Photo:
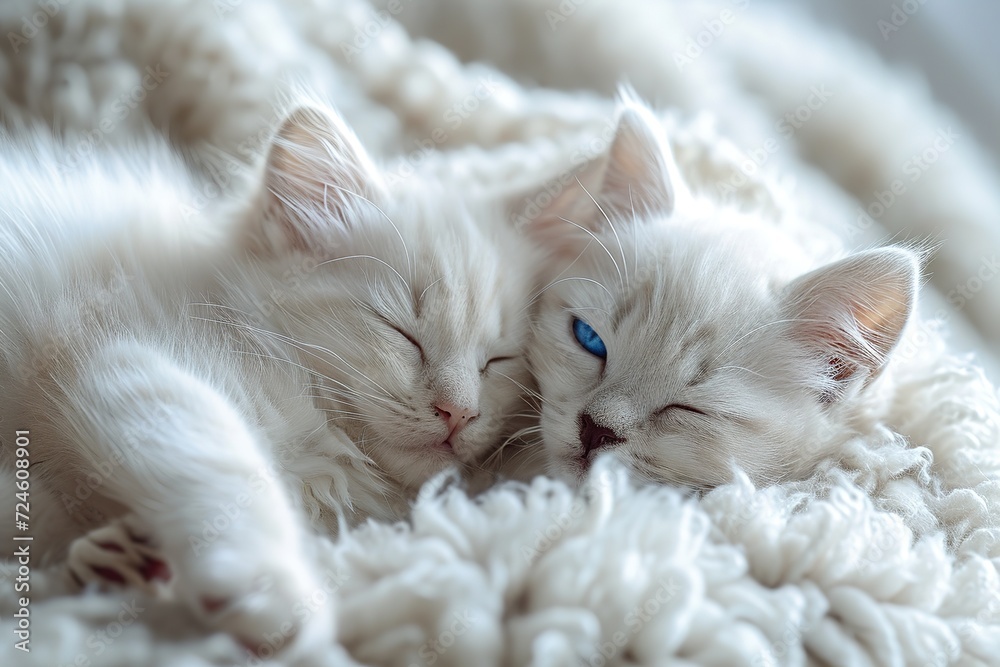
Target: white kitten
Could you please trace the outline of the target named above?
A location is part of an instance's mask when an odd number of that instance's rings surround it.
[[[299,649],[327,641],[334,628],[329,608],[297,612],[321,584],[309,561],[303,507],[321,529],[336,530],[339,516],[397,518],[419,482],[451,463],[475,464],[503,435],[528,375],[522,355],[532,288],[519,262],[530,261],[530,250],[506,224],[502,209],[416,175],[389,188],[340,119],[305,107],[288,116],[273,143],[261,182],[249,200],[196,229],[184,219],[193,195],[181,171],[156,155],[86,164],[70,176],[57,173],[52,160],[9,151],[0,168],[6,187],[0,199],[0,373],[3,464],[10,467],[14,429],[31,430],[33,477],[62,497],[69,523],[47,529],[64,539],[132,512],[128,521],[145,531],[176,572],[177,593],[199,616],[255,645],[268,633],[281,632]]]
[[[819,458],[830,455],[852,432],[852,417],[863,404],[865,387],[881,371],[914,307],[919,279],[917,257],[906,249],[888,248],[861,253],[818,267],[795,243],[766,222],[695,197],[685,188],[657,119],[638,103],[625,101],[609,155],[585,177],[594,187],[571,187],[530,224],[529,231],[547,247],[556,261],[551,285],[542,296],[529,357],[542,395],[541,427],[549,472],[573,479],[583,475],[599,452],[612,451],[641,479],[705,486],[726,482],[735,463],[760,483],[806,474]]]

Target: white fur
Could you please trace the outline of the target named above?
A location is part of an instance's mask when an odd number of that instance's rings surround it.
[[[177,573],[178,594],[192,609],[252,643],[290,621],[298,647],[320,641],[334,629],[326,610],[304,620],[291,617],[291,609],[319,584],[310,562],[306,518],[325,533],[336,533],[339,521],[398,517],[422,481],[449,464],[476,465],[504,436],[528,378],[523,354],[532,288],[530,271],[513,269],[531,254],[506,225],[502,208],[415,175],[389,188],[341,121],[321,111],[299,110],[281,127],[262,177],[239,206],[214,208],[203,217],[184,215],[193,192],[184,172],[165,152],[134,150],[128,159],[108,155],[59,174],[59,147],[8,142],[2,177],[17,186],[4,193],[0,316],[3,395],[0,420],[32,431],[32,474],[40,486],[56,490],[67,515],[64,520],[38,526],[58,540],[39,540],[36,555],[56,557],[66,540],[125,512],[136,513]],[[475,421],[452,435],[435,408],[445,402],[475,409]],[[4,434],[3,461],[12,466],[13,448]],[[423,348],[419,351],[395,327],[407,331]],[[218,614],[205,599],[226,603]]]
[[[492,67],[463,65],[451,52],[432,42],[412,40],[392,15],[378,13],[366,0],[222,0],[207,2],[196,0],[73,0],[64,4],[34,30],[30,18],[41,9],[35,0],[13,0],[0,5],[0,29],[8,46],[0,54],[0,123],[12,130],[41,122],[65,136],[71,149],[66,161],[77,162],[99,145],[128,145],[138,133],[153,127],[163,133],[203,175],[228,192],[229,170],[257,162],[265,150],[271,130],[280,118],[288,92],[303,84],[332,100],[373,155],[409,154],[413,163],[427,158],[427,145],[454,146],[472,142],[486,145],[559,132],[571,117],[586,125],[606,103],[595,96],[574,96],[575,104],[568,107],[566,95],[523,89]],[[26,29],[33,37],[10,44],[10,34],[20,37]],[[419,4],[403,3],[406,12],[419,11]],[[219,196],[203,185],[203,194],[211,200]]]
[[[861,429],[870,435],[849,442],[838,472],[758,490],[742,478],[689,505],[670,489],[636,493],[623,483],[602,494],[591,512],[568,512],[583,503],[581,492],[539,479],[530,490],[500,489],[475,502],[458,493],[423,495],[412,529],[373,524],[353,530],[324,556],[327,566],[311,599],[338,596],[340,639],[324,663],[449,664],[600,664],[597,653],[626,622],[626,614],[658,591],[647,584],[666,572],[690,584],[659,626],[607,663],[660,664],[665,661],[711,664],[994,664],[1000,651],[996,560],[999,556],[1000,398],[975,364],[947,354],[934,323],[919,321],[897,348],[893,382],[871,385],[882,397],[863,418],[892,423],[906,438],[874,426]],[[141,616],[111,643],[99,638],[116,629],[130,596],[66,596],[61,575],[38,570],[32,576],[33,652],[28,657],[0,643],[3,664],[61,665],[83,657],[103,666],[248,661],[246,652],[225,636],[206,636],[177,605],[140,600]],[[537,43],[550,49],[523,61],[544,69],[557,62],[575,68],[579,87],[600,73],[607,94],[618,84],[625,57],[639,91],[656,101],[673,66],[664,32],[683,24],[643,13],[650,5],[590,0],[554,33],[540,16]],[[462,68],[444,49],[417,45],[393,25],[365,52],[360,76],[383,103],[417,110],[415,139],[445,125],[443,113],[473,92],[483,68]],[[281,44],[285,14],[255,11],[272,3],[244,1],[220,23],[200,2],[201,14],[179,4],[162,5],[172,16],[161,16],[138,0],[110,7],[103,0],[75,1],[65,7],[106,7],[109,20],[118,22],[122,7],[138,7],[131,19],[167,28],[187,16],[205,31],[209,48],[231,32],[237,35],[216,61],[238,60],[252,73],[280,59],[297,40]],[[567,96],[534,118],[522,91],[511,101],[509,86],[448,136],[459,143],[536,136],[558,127],[606,124],[611,100],[571,104]],[[686,178],[713,190],[739,172],[739,151],[714,132],[682,127],[670,137]],[[342,56],[340,43],[371,15],[360,3],[309,3],[295,3],[302,33],[314,36],[319,58]],[[789,190],[758,174],[738,190],[737,203],[754,208],[763,201],[777,226],[809,244],[825,232],[790,208]],[[806,186],[813,219],[850,220],[852,208],[840,192],[796,162],[795,177]],[[513,50],[526,39],[512,40],[496,20],[511,3],[460,3],[455,7],[499,11],[492,19],[456,30],[442,21],[443,36],[462,34],[475,47],[496,43]],[[707,74],[690,79],[699,88],[718,91],[735,116],[747,122],[744,148],[772,132],[769,123],[750,120],[752,102],[726,94],[726,77]],[[494,173],[493,155],[471,155],[478,174],[503,173],[522,179],[537,157],[517,148]],[[11,636],[16,569],[0,562],[2,633]],[[78,55],[89,34],[84,29],[34,44],[40,62],[55,58],[59,42]],[[35,77],[23,77],[23,88],[35,114],[48,98]],[[460,635],[451,632],[455,614],[470,610],[478,621]],[[5,3],[13,31],[33,3]],[[395,122],[384,115],[372,124],[376,138],[395,136]],[[251,138],[267,124],[253,103],[249,107]],[[649,39],[596,40],[599,34],[629,34],[632,25]],[[251,18],[264,16],[254,40],[238,34]],[[237,126],[232,116],[208,113],[199,117]],[[230,94],[217,84],[206,88],[224,102]],[[544,560],[524,558],[539,546],[548,548]],[[815,39],[816,29],[799,27],[803,43]],[[193,57],[191,72],[214,71]],[[53,494],[38,482],[33,500]],[[362,7],[362,14],[337,13],[342,7]],[[362,119],[347,111],[368,141]],[[139,72],[148,61],[126,57]],[[401,72],[421,74],[402,86]],[[91,129],[101,117],[93,115],[81,127]],[[712,107],[697,96],[690,108]],[[188,99],[213,99],[203,90]]]
[[[668,660],[727,665],[886,664],[994,664],[1000,644],[1000,618],[996,610],[1000,581],[988,558],[998,553],[974,535],[959,537],[955,546],[976,551],[978,558],[955,558],[939,532],[907,528],[907,519],[939,504],[932,489],[922,482],[930,471],[929,460],[899,441],[873,439],[861,444],[848,472],[824,471],[801,483],[758,489],[743,477],[695,501],[668,487],[630,488],[622,471],[599,462],[583,492],[540,477],[528,487],[502,487],[473,502],[457,488],[423,497],[409,527],[368,524],[323,547],[323,592],[340,600],[339,645],[331,649],[324,664],[340,665],[360,663],[466,665],[597,664],[626,665],[655,665]],[[172,605],[129,594],[35,600],[35,648],[27,664],[47,664],[80,653],[94,660],[96,646],[102,646],[101,666],[165,665],[179,658],[248,661],[247,651],[235,644],[201,636]],[[112,643],[96,639],[133,599],[143,610],[142,621],[185,638],[182,646],[129,629]],[[902,483],[913,487],[908,515],[879,509]],[[996,535],[996,519],[985,519],[979,530]],[[914,408],[929,395],[919,390],[911,395]],[[52,576],[38,572],[37,585],[48,584]],[[5,588],[4,615],[14,604]],[[964,371],[955,363],[948,370],[956,379]],[[15,656],[8,643],[0,655]]]
[[[727,0],[692,3],[646,0],[563,2],[556,0],[513,0],[502,5],[489,1],[435,0],[421,4],[421,11],[401,12],[397,19],[415,35],[437,40],[467,62],[488,61],[519,81],[566,91],[596,91],[610,98],[624,79],[657,107],[671,107],[685,114],[706,116],[740,146],[742,172],[779,171],[795,175],[803,200],[826,201],[832,183],[855,199],[838,217],[821,205],[814,215],[831,221],[852,247],[888,237],[922,241],[930,238],[944,240],[931,264],[931,283],[951,300],[951,307],[940,309],[954,321],[970,318],[995,357],[1000,336],[1000,289],[994,281],[969,298],[968,282],[1000,243],[995,221],[1000,217],[1000,173],[959,118],[931,96],[926,82],[913,72],[889,66],[871,49],[832,31],[789,5]],[[949,146],[938,141],[936,161],[922,169],[913,158],[933,149],[939,132],[951,129],[958,138]],[[895,181],[907,188],[880,216],[866,216],[865,211],[881,195],[888,202]],[[578,128],[597,108],[585,97],[561,127]],[[764,150],[767,160],[758,168],[751,155]],[[824,172],[819,183],[808,174],[813,167]],[[787,121],[797,112],[808,113],[808,120]],[[811,95],[822,87],[826,100]],[[606,111],[590,122],[599,126]]]
[[[541,295],[530,356],[541,396],[541,427],[550,473],[572,478],[586,471],[597,452],[586,447],[588,421],[608,430],[617,441],[606,445],[642,479],[702,486],[728,481],[734,464],[760,483],[804,475],[822,457],[833,455],[856,431],[853,416],[866,401],[866,385],[881,372],[915,305],[918,276],[917,257],[904,249],[872,251],[824,267],[760,213],[744,213],[692,195],[679,173],[656,118],[637,102],[625,101],[607,157],[590,169],[599,173],[566,190],[526,228],[552,252],[551,280]],[[606,360],[589,353],[573,336],[577,319],[591,325],[607,347]]]

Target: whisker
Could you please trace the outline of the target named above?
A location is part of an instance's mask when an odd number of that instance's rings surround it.
[[[444,276],[443,275],[426,286],[417,299],[417,303],[422,302],[424,296],[427,291],[436,284],[442,280],[443,280]]]
[[[612,313],[606,309],[595,306],[591,306],[589,307],[578,307],[574,308],[564,307],[562,308],[563,312],[571,313],[575,311],[597,311],[602,313],[610,317],[612,316]]]
[[[373,422],[375,421],[366,414],[350,411],[326,408],[322,408],[323,413],[336,414],[346,416],[361,422]],[[322,399],[326,397],[304,394],[304,398]]]
[[[632,192],[631,183],[628,186],[629,194],[629,198],[633,221],[633,230],[638,229],[638,223],[635,211]],[[637,270],[639,265],[638,256],[638,243],[633,237],[633,257],[634,261],[633,266],[633,270]]]
[[[378,211],[394,229],[402,245],[407,262],[407,266],[408,274],[413,277],[413,272],[409,250],[403,237],[399,229],[394,222],[379,206],[369,199],[361,194],[339,186],[330,184],[335,188],[345,193],[353,196],[366,202]],[[404,283],[407,287],[407,293],[412,291],[404,279]]]
[[[358,377],[374,388],[378,389],[389,398],[393,398],[392,394],[369,378],[344,359],[341,355],[321,346],[297,341],[283,334],[265,329],[241,322],[234,322],[193,315],[188,315],[190,319],[205,321],[230,326],[237,329],[244,329],[260,335],[265,335],[285,343],[302,352],[322,361],[322,357],[306,348],[312,348],[326,353],[340,361]],[[310,369],[304,369],[310,373],[322,377],[326,380],[339,384],[344,384]],[[235,308],[228,309],[247,315]],[[212,304],[198,304],[202,305],[214,305]],[[306,367],[299,365],[300,369]],[[219,305],[223,308],[229,307]]]
[[[317,267],[350,259],[367,259],[375,261],[385,266],[397,276],[403,284],[407,291],[410,292],[409,282],[393,267],[387,262],[379,258],[372,255],[350,255],[331,259],[320,262]]]
[[[587,195],[597,207],[610,227],[618,244],[624,269],[625,281],[623,287],[627,290],[629,287],[628,268],[621,240],[613,223],[609,216],[587,188],[583,184],[577,176],[577,182]],[[629,185],[630,199],[631,197],[631,186]],[[621,279],[622,272],[620,270],[619,275]]]
[[[507,379],[513,383],[526,394],[544,403],[546,402],[544,398],[540,393],[533,390],[526,386],[522,383],[501,372],[496,371],[498,375]]]
[[[624,288],[625,284],[621,269],[617,261],[610,252],[603,242],[599,239],[597,235],[592,232],[581,225],[575,222],[560,216],[556,216],[561,220],[578,228],[588,234],[592,239],[598,243],[612,261],[615,267],[619,277],[621,286]]]
[[[713,363],[732,347],[747,337],[767,327],[784,323],[790,323],[800,321],[804,321],[794,318],[777,320],[759,326],[744,334],[727,345],[712,361]]]
[[[335,387],[319,385],[313,385],[313,389],[320,391],[329,392],[333,397],[356,398],[361,398],[366,399],[373,404],[377,401],[382,403],[383,407],[394,408],[399,404],[389,400],[354,388],[346,384],[322,375],[317,375],[329,381],[339,385],[339,387]]]
[[[603,289],[610,296],[614,298],[612,293],[604,285],[598,281],[590,278],[582,277],[566,277],[554,281],[545,287],[536,294],[536,298],[549,289],[560,283],[569,281],[578,280],[595,284]]]
[[[517,312],[517,317],[523,316],[524,312],[533,306],[537,302],[539,297],[548,289],[554,285],[554,283],[550,283],[549,285],[543,288],[530,297],[524,307],[523,307]],[[555,279],[559,279],[569,272],[576,263],[582,258],[586,251],[586,247],[578,253],[578,255],[568,265],[559,272]]]

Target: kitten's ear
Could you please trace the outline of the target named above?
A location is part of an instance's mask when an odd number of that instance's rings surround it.
[[[916,255],[901,248],[886,248],[859,253],[814,271],[794,281],[786,290],[786,315],[791,321],[792,335],[825,362],[825,377],[818,384],[826,401],[836,400],[853,380],[863,378],[866,383],[880,372],[901,335],[915,306],[919,281],[919,262]]]
[[[653,215],[670,216],[676,207],[678,196],[683,196],[684,188],[668,141],[663,135],[662,125],[648,109],[637,103],[626,103],[620,111],[616,133],[610,149],[598,200],[605,206],[614,210],[621,216],[631,216],[634,209],[636,217]]]
[[[615,226],[638,224],[650,217],[667,217],[673,213],[679,200],[688,195],[661,125],[652,112],[637,102],[625,101],[620,104],[616,130],[607,154],[592,163],[541,211],[532,222],[531,233],[557,254],[575,256],[592,237],[609,230],[609,217]]]
[[[352,213],[370,205],[372,200],[381,198],[382,188],[380,175],[357,138],[340,118],[319,108],[301,107],[286,116],[272,141],[264,173],[265,207],[262,234],[271,247],[308,250],[330,238],[331,232],[348,230],[356,216]]]

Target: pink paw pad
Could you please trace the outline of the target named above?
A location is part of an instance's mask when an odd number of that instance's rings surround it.
[[[81,588],[90,583],[97,583],[106,588],[135,587],[153,596],[169,595],[165,586],[172,578],[172,569],[149,544],[148,540],[137,535],[123,519],[98,529],[75,541],[70,548],[68,567],[71,577]]]
[[[104,581],[122,585],[126,585],[126,578],[116,570],[109,567],[97,566],[91,566],[92,572]]]
[[[145,581],[150,582],[157,581],[168,582],[172,577],[172,573],[167,563],[161,560],[147,557],[145,557],[142,566],[138,569]]]
[[[217,598],[205,596],[200,598],[199,601],[204,611],[210,615],[214,615],[230,604],[230,600],[223,598]]]

